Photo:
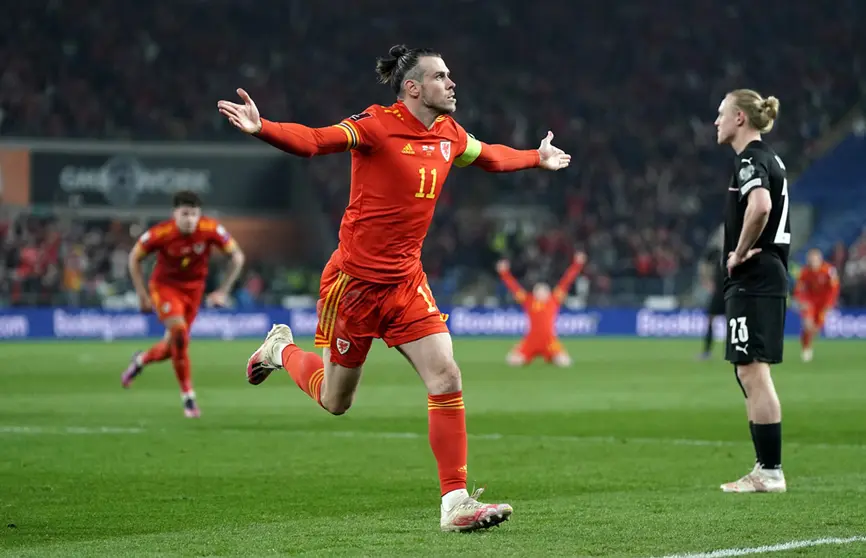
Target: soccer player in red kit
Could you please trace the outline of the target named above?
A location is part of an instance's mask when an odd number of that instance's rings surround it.
[[[148,364],[170,359],[181,391],[185,417],[194,418],[201,416],[193,389],[188,351],[190,329],[195,319],[203,298],[211,248],[215,247],[231,257],[230,268],[221,286],[206,297],[208,306],[221,307],[226,306],[226,300],[243,267],[244,255],[224,227],[213,219],[201,216],[201,202],[194,192],[179,192],[174,197],[173,218],[153,226],[139,238],[129,256],[129,271],[143,312],[155,311],[166,329],[165,337],[145,352],[136,353],[122,376],[122,384],[126,389]],[[145,286],[141,264],[142,259],[152,252],[157,252],[157,260],[147,289]]]
[[[526,312],[529,322],[529,329],[522,341],[507,355],[507,362],[514,367],[528,364],[537,357],[561,367],[571,366],[571,359],[557,337],[555,324],[561,305],[565,299],[568,291],[584,267],[586,255],[579,251],[551,294],[551,288],[545,282],[534,285],[531,295],[525,291],[510,271],[510,263],[506,260],[501,260],[497,265],[497,272],[516,300]]]
[[[567,167],[571,157],[552,145],[550,132],[537,149],[519,150],[480,142],[470,135],[450,116],[456,109],[455,84],[441,56],[431,50],[392,47],[388,58],[377,60],[380,82],[390,85],[399,100],[390,106],[375,105],[330,127],[316,128],[261,119],[257,108],[247,93],[238,89],[243,105],[220,100],[218,109],[235,127],[289,153],[304,157],[352,151],[351,195],[340,227],[339,243],[321,277],[316,346],[323,348],[323,357],[295,346],[288,326],[275,325],[260,348],[248,359],[247,378],[253,385],[262,382],[272,370],[283,366],[301,389],[327,411],[338,416],[350,408],[372,340],[379,337],[406,357],[426,385],[430,444],[438,465],[441,497],[440,526],[443,531],[467,531],[486,528],[506,520],[513,513],[510,505],[478,503],[479,492],[467,493],[467,441],[460,371],[454,359],[450,334],[420,264],[421,249],[450,168],[473,165],[492,172],[506,172],[539,167],[553,171]]]
[[[802,326],[801,336],[802,356],[803,361],[810,362],[813,357],[812,341],[815,336],[819,334],[824,324],[826,313],[835,306],[839,295],[840,285],[836,269],[830,264],[825,262],[819,249],[811,249],[807,254],[807,264],[801,271],[795,287],[794,295],[800,306]]]

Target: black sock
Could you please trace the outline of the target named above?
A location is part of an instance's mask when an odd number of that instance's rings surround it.
[[[772,424],[755,424],[754,429],[756,444],[762,467],[766,469],[781,469],[782,438],[781,431],[781,423],[776,423]]]
[[[708,316],[708,325],[704,340],[704,353],[708,355],[711,351],[713,339],[713,323],[712,316]]]
[[[756,463],[761,463],[761,459],[759,451],[759,447],[756,434],[755,425],[753,421],[749,421],[749,426],[752,440],[755,451],[756,459]]]

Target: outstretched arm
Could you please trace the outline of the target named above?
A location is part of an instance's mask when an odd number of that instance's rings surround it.
[[[238,104],[223,100],[218,102],[219,112],[225,116],[233,126],[246,133],[259,138],[277,148],[297,156],[307,157],[347,151],[365,144],[365,140],[369,140],[361,130],[360,120],[373,117],[367,113],[356,115],[335,125],[321,128],[312,128],[296,123],[276,123],[262,118],[254,102],[246,91],[238,88],[237,92],[244,104]]]
[[[504,145],[484,143],[467,134],[467,144],[463,152],[455,161],[455,166],[464,167],[471,165],[477,166],[489,172],[509,172],[538,167],[550,170],[559,170],[567,167],[572,157],[551,144],[553,133],[549,131],[547,136],[543,139],[539,148],[534,150],[518,150]]]
[[[497,271],[503,282],[512,294],[517,302],[521,304],[526,300],[527,294],[514,276],[510,273],[510,263],[506,260],[502,260],[497,263]]]
[[[276,123],[261,118],[261,130],[254,135],[271,145],[291,154],[303,157],[308,157],[333,153],[344,152],[357,146],[357,130],[350,130],[350,125],[344,122],[332,126],[321,128],[311,128],[297,123]]]
[[[565,299],[568,291],[581,272],[585,264],[586,256],[581,251],[575,254],[573,261],[564,274],[555,288],[553,294],[560,303]]]

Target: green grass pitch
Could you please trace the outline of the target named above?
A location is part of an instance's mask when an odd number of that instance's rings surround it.
[[[565,343],[576,363],[571,370],[558,370],[539,364],[516,370],[504,366],[504,355],[514,340],[459,340],[454,347],[463,372],[470,448],[469,482],[488,487],[487,501],[508,501],[516,508],[512,520],[492,531],[467,535],[439,533],[436,467],[426,439],[425,389],[400,355],[377,344],[370,356],[355,406],[347,415],[333,418],[318,408],[280,370],[258,388],[246,384],[243,365],[258,341],[192,341],[193,372],[203,415],[200,420],[185,420],[169,364],[150,366],[129,392],[120,388],[119,375],[133,349],[147,347],[147,342],[61,342],[0,344],[0,556],[625,556],[660,556],[866,534],[866,343],[818,341],[814,363],[800,364],[794,339],[788,342],[788,362],[776,368],[775,379],[783,403],[784,457],[790,492],[779,495],[725,495],[717,487],[748,472],[753,457],[740,391],[719,352],[712,362],[695,362],[699,341],[591,339]],[[774,556],[866,556],[866,541],[777,552]]]

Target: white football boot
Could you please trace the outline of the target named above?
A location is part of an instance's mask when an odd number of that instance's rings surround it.
[[[263,382],[270,374],[274,370],[282,368],[282,357],[278,350],[281,346],[293,344],[293,336],[290,328],[283,324],[275,324],[268,333],[264,342],[252,355],[248,360],[247,369],[247,379],[252,385],[257,385]]]
[[[440,526],[442,531],[451,532],[465,532],[486,529],[500,524],[509,519],[513,512],[513,508],[508,504],[486,504],[478,502],[477,498],[483,493],[484,489],[480,488],[456,503],[449,509],[441,508],[441,515]]]
[[[786,483],[782,469],[765,469],[757,462],[754,468],[749,474],[734,482],[724,484],[720,486],[722,491],[728,493],[779,493],[786,492]]]

